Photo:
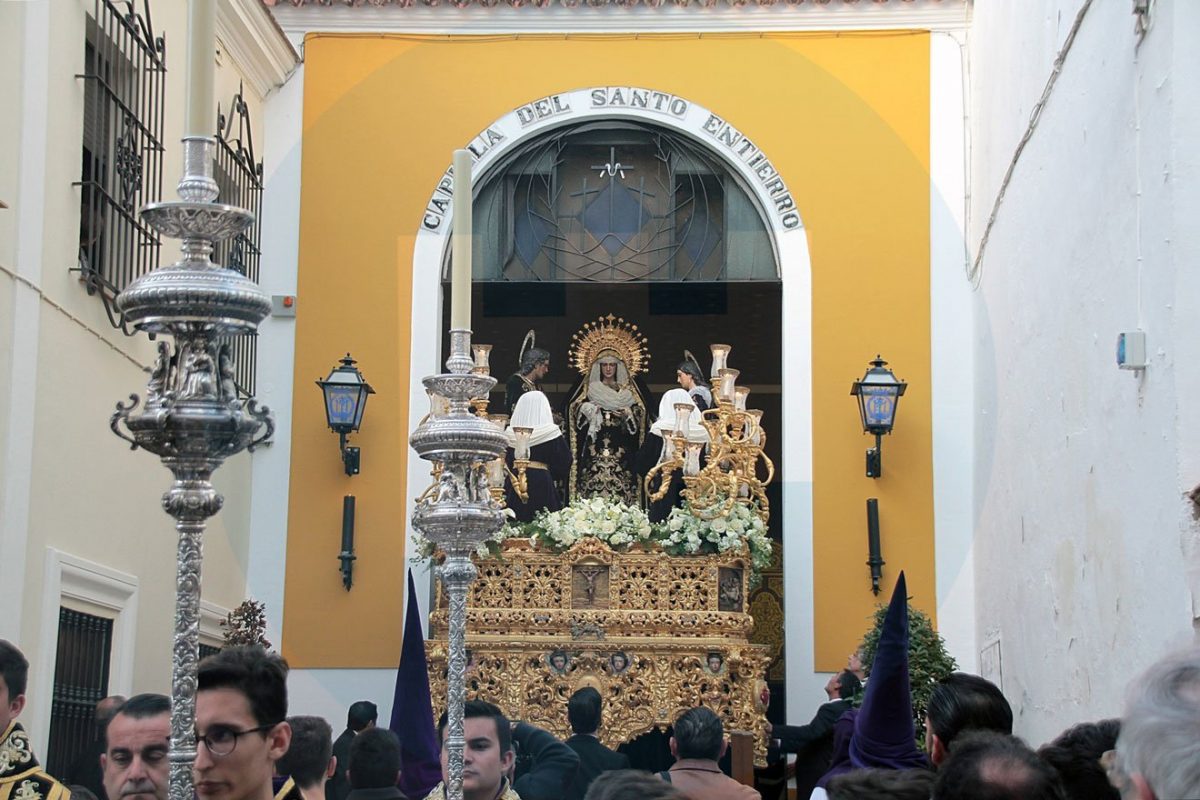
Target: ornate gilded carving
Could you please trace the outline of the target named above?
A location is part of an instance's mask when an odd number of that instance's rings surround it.
[[[480,576],[471,588],[466,614],[473,664],[467,679],[467,694],[497,703],[515,719],[524,719],[565,738],[570,733],[566,715],[567,698],[581,686],[594,686],[604,698],[603,742],[613,747],[654,728],[666,728],[682,710],[703,704],[720,714],[728,730],[746,730],[756,734],[756,760],[765,760],[766,738],[757,694],[769,659],[767,648],[749,643],[754,620],[742,609],[724,609],[736,578],[738,598],[747,597],[750,559],[743,553],[672,557],[657,551],[615,552],[597,540],[588,537],[561,555],[538,549],[504,549],[503,558],[476,559]],[[433,697],[440,713],[447,684],[447,612],[440,585],[430,625],[432,639],[427,645]]]

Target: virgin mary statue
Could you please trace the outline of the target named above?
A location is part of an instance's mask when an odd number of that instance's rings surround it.
[[[601,496],[635,506],[643,505],[643,490],[634,469],[634,458],[645,437],[648,421],[645,387],[636,379],[649,360],[644,337],[622,319],[609,315],[586,325],[574,336],[570,356],[572,364],[581,373],[581,380],[569,396],[566,416],[569,442],[574,458],[568,480],[568,493],[571,500]]]

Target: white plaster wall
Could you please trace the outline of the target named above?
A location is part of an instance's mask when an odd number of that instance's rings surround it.
[[[30,0],[0,4],[0,95],[10,100],[10,113],[0,118],[0,197],[13,208],[0,211],[0,604],[5,609],[0,634],[18,644],[32,660],[29,702],[23,715],[40,750],[47,739],[53,666],[57,596],[44,590],[48,548],[136,581],[138,597],[130,630],[133,667],[128,686],[111,686],[122,691],[163,691],[169,686],[170,646],[174,603],[175,537],[172,520],[162,512],[160,496],[170,484],[170,474],[153,455],[131,452],[107,428],[116,401],[144,391],[153,347],[143,335],[128,337],[110,326],[99,299],[88,296],[70,268],[76,264],[79,217],[79,179],[83,105],[83,65],[86,18],[95,5],[89,0]],[[209,607],[233,607],[245,597],[249,539],[251,456],[241,455],[226,463],[214,481],[227,500],[206,534],[203,592]],[[168,65],[163,196],[172,199],[179,173],[186,43],[186,3],[158,3],[153,5],[155,31],[166,35]],[[239,66],[222,55],[216,83],[224,109],[239,85]],[[261,144],[261,102],[247,81],[246,94],[255,126],[254,141]],[[164,240],[161,263],[168,264],[178,256],[177,242]]]
[[[975,480],[977,616],[981,647],[999,640],[1003,688],[1016,713],[1016,731],[1036,746],[1075,722],[1119,714],[1124,688],[1135,674],[1170,648],[1190,641],[1195,610],[1188,583],[1188,559],[1195,570],[1195,527],[1182,493],[1198,481],[1196,414],[1188,405],[1196,354],[1196,188],[1181,179],[1196,174],[1197,11],[1191,0],[1159,0],[1154,27],[1138,49],[1129,3],[1093,3],[997,215],[974,298],[976,383]],[[1009,4],[979,3],[971,33],[972,254],[1008,162],[1079,3],[1047,3],[1047,13],[1014,13]],[[1119,371],[1113,358],[1116,334],[1140,326],[1146,329],[1151,366],[1142,374]]]

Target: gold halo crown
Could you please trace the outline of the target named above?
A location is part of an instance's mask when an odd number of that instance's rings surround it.
[[[569,360],[582,375],[586,376],[597,358],[605,351],[613,351],[624,363],[631,378],[646,370],[650,357],[645,336],[639,332],[637,326],[626,322],[621,318],[608,314],[584,325],[573,337],[569,352]]]

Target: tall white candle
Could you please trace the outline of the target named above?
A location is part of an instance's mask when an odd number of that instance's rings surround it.
[[[197,136],[212,137],[216,135],[215,88],[215,36],[216,0],[189,0],[189,13],[186,84],[187,110],[185,121],[185,136]]]
[[[451,287],[451,329],[471,329],[471,289],[472,269],[471,265],[472,207],[471,154],[469,150],[461,149],[454,152],[453,163],[453,221]]]

